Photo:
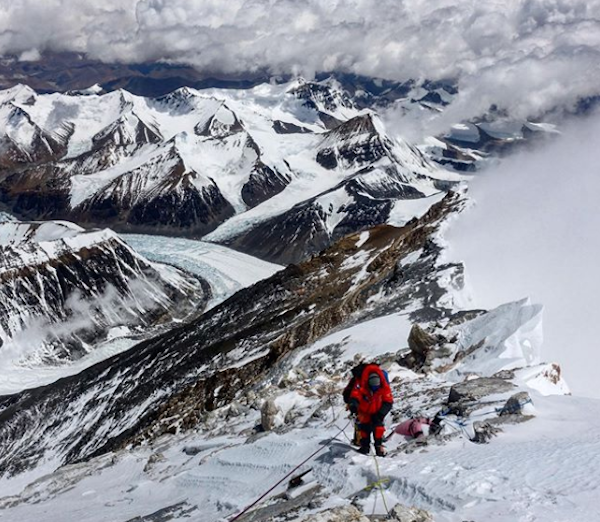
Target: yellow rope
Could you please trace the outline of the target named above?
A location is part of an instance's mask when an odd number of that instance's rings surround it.
[[[378,480],[375,484],[377,484],[380,491],[384,506],[385,509],[388,516],[390,512],[387,505],[384,493],[383,482],[389,482],[389,478],[383,479],[382,478],[380,474],[379,464],[376,456],[374,456],[375,463]]]
[[[363,487],[363,491],[370,491],[375,488],[380,486],[385,483],[387,483],[391,480],[388,478],[383,478],[383,479],[373,482],[365,487],[364,489]]]

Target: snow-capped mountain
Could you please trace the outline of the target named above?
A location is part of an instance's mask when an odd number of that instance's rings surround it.
[[[202,90],[183,88],[161,98],[145,99],[120,90],[104,95],[38,95],[27,87],[16,87],[1,93],[0,131],[6,152],[0,162],[0,198],[19,215],[35,218],[69,218],[81,223],[110,225],[118,230],[202,236],[225,224],[225,230],[216,230],[214,237],[241,246],[259,237],[267,240],[261,229],[251,231],[257,226],[272,227],[271,219],[279,215],[278,222],[293,220],[298,236],[308,240],[294,252],[279,253],[277,243],[290,230],[280,230],[253,252],[277,261],[298,261],[347,233],[385,222],[391,207],[398,201],[430,196],[460,179],[457,175],[440,170],[415,148],[388,136],[381,121],[373,112],[359,109],[337,82],[314,83],[299,81],[281,85],[261,85],[248,91]],[[296,204],[311,210],[296,212],[293,218],[283,214]],[[375,211],[365,215],[366,200],[374,200]]]
[[[192,426],[201,412],[227,404],[285,355],[319,338],[338,326],[363,319],[410,307],[414,318],[446,315],[452,302],[450,295],[443,304],[432,289],[441,287],[437,276],[442,272],[445,287],[459,285],[462,270],[459,265],[435,267],[438,251],[426,242],[445,215],[458,205],[456,196],[438,204],[419,222],[403,229],[385,226],[365,236],[346,239],[322,255],[298,266],[291,266],[269,278],[239,292],[227,301],[191,322],[52,385],[36,400],[31,400],[36,394],[33,389],[0,401],[0,443],[3,449],[0,467],[5,478],[26,471],[37,474],[43,461],[45,470],[111,450],[136,440],[151,439],[178,426]],[[56,436],[42,444],[34,435],[51,423]],[[400,275],[398,265],[405,257],[413,261],[401,270],[413,276]],[[124,391],[106,394],[108,388]]]
[[[539,352],[541,308],[524,300],[489,311],[461,311],[463,266],[441,263],[438,235],[445,219],[463,205],[455,193],[432,207],[426,215],[403,228],[383,226],[347,237],[309,261],[289,268],[244,290],[196,320],[50,386],[0,399],[1,483],[6,496],[0,503],[8,515],[32,521],[42,509],[60,501],[70,515],[78,511],[85,492],[88,520],[195,517],[214,522],[239,513],[280,477],[294,470],[293,466],[320,448],[323,454],[310,463],[315,481],[288,496],[276,496],[252,513],[253,520],[273,520],[275,513],[293,520],[351,502],[366,513],[380,492],[391,502],[414,503],[454,522],[461,514],[499,504],[477,489],[458,492],[470,475],[453,473],[462,483],[432,492],[425,491],[427,474],[405,475],[403,468],[422,447],[393,438],[389,445],[396,455],[380,465],[390,484],[384,493],[366,488],[376,480],[371,457],[353,456],[348,444],[333,440],[345,426],[340,394],[355,355],[362,352],[386,365],[398,403],[393,420],[420,412],[430,415],[441,409],[449,413],[442,435],[428,438],[431,458],[448,458],[466,444],[466,436],[482,442],[497,434],[495,441],[503,438],[502,429],[513,433],[521,423],[537,423],[535,406],[516,412],[506,406],[516,401],[520,408],[547,395],[568,392],[557,365],[542,365]],[[462,429],[457,412],[482,419]],[[471,472],[485,473],[472,463]]]
[[[318,145],[316,159],[321,166],[330,171],[342,170],[355,172],[332,187],[305,201],[295,204],[291,209],[267,219],[253,227],[238,231],[226,224],[208,237],[265,259],[286,263],[296,262],[322,250],[336,240],[348,234],[388,222],[395,207],[408,207],[407,200],[420,200],[425,201],[435,195],[442,194],[454,184],[451,175],[437,172],[419,150],[404,143],[392,141],[385,135],[380,121],[370,113],[354,117],[325,134]]]
[[[72,223],[61,221],[35,222],[16,222],[0,222],[0,343],[1,367],[10,373],[6,365],[33,366],[65,364],[83,356],[102,340],[122,329],[146,328],[201,311],[210,297],[210,289],[204,281],[171,267],[151,263],[134,251],[111,230],[85,230]]]

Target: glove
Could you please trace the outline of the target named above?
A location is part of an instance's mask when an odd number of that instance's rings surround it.
[[[377,425],[383,425],[383,423],[385,415],[380,412],[377,412],[371,416],[372,424]]]
[[[392,405],[391,403],[386,403],[384,402],[379,411],[372,415],[371,419],[374,425],[383,425],[384,419],[387,414],[391,411]]]
[[[358,407],[359,405],[357,400],[352,398],[348,404],[348,409],[352,415],[356,415],[358,412]]]

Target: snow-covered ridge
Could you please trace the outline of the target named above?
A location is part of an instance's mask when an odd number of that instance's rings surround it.
[[[64,221],[34,222],[0,222],[0,245],[3,263],[0,269],[0,274],[19,268],[44,263],[71,252],[83,249],[89,249],[108,241],[120,241],[115,233],[108,229],[87,231],[76,224]]]
[[[121,329],[128,332],[142,326],[147,327],[201,310],[209,297],[207,288],[202,281],[171,267],[152,264],[133,250],[109,229],[87,231],[71,222],[0,222],[0,293],[2,300],[0,319],[0,372],[10,374],[12,367],[65,363],[83,356],[104,339]]]
[[[0,411],[9,422],[0,427],[0,442],[7,451],[0,454],[5,491],[17,494],[0,500],[0,506],[17,519],[34,522],[47,507],[61,504],[69,514],[87,510],[90,521],[144,517],[198,517],[208,522],[233,518],[312,453],[322,450],[302,471],[312,468],[305,481],[315,490],[308,500],[301,497],[302,488],[283,494],[287,481],[255,509],[253,520],[272,521],[272,507],[281,508],[288,519],[316,522],[324,519],[315,513],[352,504],[365,513],[380,513],[397,502],[425,509],[444,522],[480,519],[498,522],[532,514],[540,518],[552,508],[567,520],[576,499],[587,501],[580,511],[589,517],[595,482],[579,482],[578,470],[599,429],[583,430],[583,406],[594,413],[599,407],[588,403],[568,403],[559,395],[567,391],[557,368],[539,364],[541,308],[526,301],[510,303],[493,310],[456,311],[452,298],[440,290],[454,282],[459,292],[462,266],[438,264],[440,250],[432,238],[448,198],[405,231],[383,226],[345,239],[323,254],[234,297],[193,324],[148,343],[138,353],[122,356],[49,388],[41,400],[29,392],[0,403]],[[397,402],[387,421],[387,429],[417,412],[431,416],[450,407],[448,395],[468,392],[456,404],[483,421],[458,424],[449,414],[442,433],[417,444],[395,435],[387,442],[391,455],[379,461],[354,453],[341,432],[352,433],[340,395],[356,356],[376,358],[387,368]],[[161,414],[153,419],[144,435],[159,442],[133,447],[118,437],[159,403]],[[397,363],[422,353],[410,342],[415,320],[427,331],[424,358],[409,369]],[[523,413],[500,416],[497,409],[517,393],[524,395]],[[468,434],[476,429],[499,435],[486,446],[471,444]],[[559,473],[561,465],[545,453],[569,455],[578,467]],[[99,457],[54,469],[77,453]],[[49,425],[61,428],[41,443],[32,434],[47,430]],[[272,351],[288,350],[263,366]],[[532,457],[548,470],[530,469]],[[266,405],[272,405],[274,414],[267,420]],[[584,449],[567,441],[582,440]],[[19,456],[24,453],[30,457],[25,465]],[[102,446],[112,436],[118,442]],[[187,392],[179,392],[187,379]],[[247,379],[263,372],[261,379]],[[568,420],[568,430],[559,429]],[[258,423],[267,431],[258,433]]]
[[[249,90],[192,89],[182,88],[158,99],[143,98],[121,90],[99,95],[37,94],[27,87],[11,89],[0,94],[0,141],[5,144],[0,155],[0,198],[18,214],[30,218],[67,218],[81,223],[104,224],[123,231],[163,233],[200,237],[214,231],[213,241],[230,241],[261,224],[272,227],[270,220],[339,186],[348,196],[335,199],[340,203],[326,212],[349,216],[343,223],[341,217],[327,217],[319,226],[328,231],[318,243],[329,244],[340,235],[385,222],[392,202],[432,195],[460,179],[456,174],[444,171],[426,159],[416,148],[388,136],[381,120],[372,111],[357,108],[338,83],[296,81],[281,85],[261,85]],[[360,195],[386,201],[385,208],[367,221],[353,218],[357,208],[357,191],[343,185],[360,176]],[[314,215],[299,223],[303,236],[314,226]],[[308,245],[303,254],[314,251],[314,245]]]

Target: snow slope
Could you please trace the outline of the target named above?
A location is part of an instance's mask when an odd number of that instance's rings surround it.
[[[27,487],[21,494],[0,499],[0,520],[59,522],[67,517],[85,522],[124,520],[171,513],[173,520],[225,521],[246,507],[311,454],[323,450],[300,470],[313,469],[304,479],[321,484],[323,502],[299,511],[291,520],[302,520],[312,512],[353,501],[366,513],[385,514],[385,505],[390,507],[399,502],[429,510],[437,521],[485,520],[491,522],[571,522],[597,519],[596,497],[600,476],[600,401],[555,394],[544,396],[530,389],[533,405],[527,409],[533,420],[503,427],[503,432],[484,445],[474,444],[451,428],[446,443],[402,451],[409,443],[396,434],[387,447],[401,452],[375,463],[374,458],[355,454],[345,442],[351,434],[338,394],[345,383],[337,354],[322,349],[342,344],[343,358],[352,358],[360,344],[374,347],[364,355],[372,356],[403,345],[398,316],[392,315],[339,333],[304,350],[289,363],[290,375],[306,372],[306,377],[290,388],[265,387],[264,393],[274,398],[283,415],[295,419],[287,429],[254,437],[252,427],[260,421],[260,412],[242,403],[209,414],[195,434],[164,437],[150,446],[126,450],[62,468]],[[389,372],[393,383],[401,382],[405,395],[396,396],[398,411],[436,408],[434,388],[443,384],[440,377],[424,377],[392,364]],[[378,341],[380,331],[398,332],[398,342]],[[382,477],[385,481],[383,490],[363,490]],[[286,482],[272,492],[270,498],[285,490]],[[336,391],[332,402],[327,398],[328,389]]]

